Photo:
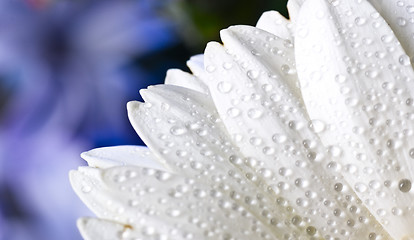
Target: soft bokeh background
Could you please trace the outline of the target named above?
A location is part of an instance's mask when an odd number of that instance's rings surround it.
[[[192,55],[202,52],[206,42],[219,39],[218,34],[219,30],[233,24],[245,24],[254,25],[263,11],[277,9],[286,15],[286,1],[212,0],[38,0],[0,0],[0,240],[46,240],[50,239],[73,240],[81,239],[74,223],[79,216],[94,216],[83,205],[71,189],[68,179],[68,171],[84,164],[78,154],[95,147],[125,144],[142,144],[128,123],[125,106],[127,101],[139,99],[138,90],[152,84],[162,83],[168,68],[185,68],[185,61]]]

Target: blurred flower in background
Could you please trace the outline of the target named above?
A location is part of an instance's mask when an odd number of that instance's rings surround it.
[[[81,152],[98,147],[125,144],[143,145],[128,122],[125,105],[128,101],[139,99],[138,90],[152,84],[162,83],[168,68],[185,68],[185,60],[195,53],[201,53],[206,42],[219,39],[217,34],[220,29],[236,23],[254,24],[264,10],[285,9],[286,1],[262,1],[258,3],[247,0],[234,1],[143,0],[1,0],[0,5],[0,240],[54,239],[65,240],[81,239],[75,224],[79,216],[94,215],[86,209],[70,187],[67,172],[83,163],[79,156]]]
[[[172,23],[161,16],[159,11],[167,1],[117,1],[89,0],[79,1],[5,0],[0,2],[0,239],[14,240],[19,239],[81,239],[75,225],[77,216],[89,214],[70,188],[67,172],[80,164],[79,153],[97,146],[115,144],[138,144],[137,138],[133,133],[126,117],[125,102],[136,98],[138,89],[151,83],[137,76],[139,61],[135,63],[134,73],[129,72],[131,60],[159,51],[163,51],[177,45]]]

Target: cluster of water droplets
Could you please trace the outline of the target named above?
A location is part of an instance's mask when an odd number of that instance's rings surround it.
[[[302,48],[304,55],[309,54],[312,59],[322,56],[324,60],[338,62],[344,66],[337,69],[326,66],[296,66],[293,42],[251,27],[233,27],[221,32],[225,47],[217,43],[210,43],[205,54],[205,73],[196,77],[209,94],[174,86],[157,86],[141,92],[146,102],[129,104],[129,116],[134,127],[151,150],[152,154],[144,153],[143,158],[153,155],[168,168],[164,170],[127,166],[106,169],[78,170],[80,196],[99,217],[124,223],[126,227],[118,232],[119,239],[359,239],[379,240],[391,238],[383,228],[405,219],[412,222],[414,207],[410,201],[413,193],[411,178],[414,167],[409,164],[414,156],[414,147],[409,140],[413,134],[414,105],[411,91],[414,79],[410,59],[401,49],[398,41],[379,14],[373,10],[369,14],[356,16],[347,3],[333,0],[328,8],[340,18],[333,33],[326,28],[318,29],[318,34],[328,35],[329,45],[347,52],[334,59],[326,56],[324,41],[313,43],[310,49]],[[311,119],[307,114],[300,90],[297,72],[305,72],[306,78],[301,80],[307,107],[311,109],[320,108],[323,114]],[[311,21],[332,22],[333,18],[327,10],[311,12]],[[300,22],[297,37],[307,40],[313,29]],[[397,24],[402,27],[414,22],[412,18],[398,17]],[[327,84],[334,94],[318,91],[314,84]],[[414,12],[414,7],[399,1],[400,5],[410,14]],[[321,96],[307,101],[309,87],[312,93]],[[313,99],[323,99],[322,104]],[[372,36],[373,31],[381,36]],[[330,73],[329,82],[324,82]],[[351,3],[362,4],[360,0]]]
[[[406,223],[413,221],[413,213],[411,179],[413,166],[411,154],[413,147],[410,141],[413,133],[413,118],[412,93],[414,76],[409,56],[403,51],[397,39],[382,17],[363,0],[350,4],[337,1],[327,11],[321,10],[312,17],[302,19],[303,23],[307,21],[314,26],[298,31],[300,49],[312,62],[302,61],[308,65],[300,67],[300,74],[304,97],[311,116],[322,119],[332,130],[319,133],[324,143],[334,144],[343,150],[344,155],[341,161],[344,168],[344,176],[361,199],[379,221],[394,237],[402,234],[390,226],[400,221]],[[318,39],[314,35],[310,37],[318,26],[324,30],[324,39],[307,44],[308,39]],[[369,14],[358,16],[356,10],[359,3]],[[409,225],[399,226],[409,233]],[[334,18],[330,15],[329,11],[338,15]],[[334,66],[331,62],[339,63]],[[323,91],[330,88],[329,92]]]

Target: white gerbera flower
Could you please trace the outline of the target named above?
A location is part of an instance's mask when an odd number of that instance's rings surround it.
[[[98,218],[83,218],[78,223],[81,233],[87,239],[377,239],[414,239],[414,190],[411,185],[414,178],[414,122],[414,73],[410,60],[414,55],[414,4],[406,0],[368,1],[362,0],[339,1],[309,0],[303,3],[298,0],[289,2],[292,23],[275,12],[266,12],[260,20],[257,27],[241,26],[230,27],[220,33],[225,46],[213,42],[208,44],[204,56],[193,57],[188,63],[194,75],[171,69],[167,74],[166,85],[154,86],[140,92],[146,103],[128,102],[128,112],[132,125],[150,148],[128,146],[96,149],[81,155],[91,165],[70,173],[73,187],[82,200],[97,214]]]

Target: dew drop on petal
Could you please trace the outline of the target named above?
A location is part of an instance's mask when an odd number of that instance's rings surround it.
[[[285,74],[289,74],[290,70],[290,67],[287,65],[285,64],[281,66],[281,71]]]
[[[175,135],[176,136],[182,135],[186,133],[187,131],[187,129],[183,127],[175,126],[170,129],[171,134]]]
[[[366,18],[361,17],[357,17],[355,20],[355,24],[359,26],[361,26],[365,24],[367,20],[366,19]]]
[[[249,118],[253,119],[257,119],[261,117],[263,113],[263,111],[258,109],[250,109],[247,114]]]
[[[320,133],[324,131],[326,126],[324,122],[320,120],[313,120],[309,123],[309,127],[314,130],[315,133]]]
[[[358,192],[362,193],[366,191],[368,190],[366,189],[368,189],[366,185],[362,183],[357,183],[355,186],[355,190]]]
[[[399,63],[404,66],[408,66],[412,63],[410,63],[410,59],[408,55],[404,54],[400,56],[399,59]]]
[[[237,108],[234,107],[230,108],[229,108],[227,112],[228,116],[232,117],[233,118],[234,118],[240,115],[241,111]]]
[[[316,233],[316,228],[312,226],[310,226],[306,228],[306,233],[311,236],[314,236]]]
[[[251,79],[253,80],[258,78],[259,76],[259,72],[255,70],[250,70],[247,72],[247,76]]]
[[[412,5],[410,5],[406,7],[406,9],[407,13],[412,14],[414,13],[414,6]]]
[[[336,83],[337,82],[341,84],[345,82],[346,82],[347,79],[346,76],[338,74],[338,75],[335,76]]]
[[[376,240],[377,235],[375,234],[377,233],[370,233],[368,237],[369,240]]]
[[[227,70],[231,69],[233,66],[233,64],[229,62],[225,62],[224,64],[223,62],[223,68]]]
[[[231,91],[233,86],[232,85],[231,83],[224,81],[220,81],[222,82],[218,83],[217,88],[219,91],[219,92],[223,93],[227,93]]]
[[[343,190],[343,184],[341,183],[336,183],[334,186],[335,191],[340,192]]]
[[[406,19],[402,17],[398,17],[397,20],[397,24],[402,27],[405,26],[406,26],[407,22],[407,20]]]
[[[287,136],[282,134],[275,134],[272,136],[272,140],[276,143],[283,143],[287,141]],[[414,150],[413,151],[414,153]]]
[[[414,148],[411,148],[409,151],[409,156],[412,158],[414,158]]]
[[[393,208],[392,209],[392,214],[396,216],[401,216],[403,214],[403,210],[401,208],[395,207]]]
[[[398,186],[400,191],[404,193],[409,192],[411,189],[412,184],[410,180],[408,179],[401,179],[399,182]]]
[[[206,67],[206,71],[210,73],[214,72],[216,69],[216,67],[212,65],[210,65]]]
[[[291,221],[293,225],[298,226],[299,226],[302,221],[302,218],[299,216],[297,215],[293,217]]]

